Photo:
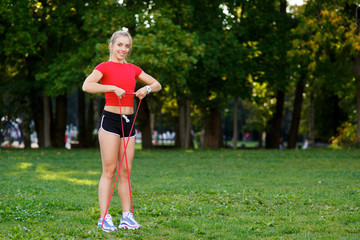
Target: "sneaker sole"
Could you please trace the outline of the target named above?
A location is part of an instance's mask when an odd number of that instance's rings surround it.
[[[101,226],[98,226],[98,228],[99,228],[105,232],[114,232],[118,230],[116,229],[111,229],[101,228]]]
[[[139,227],[132,227],[128,226],[124,225],[126,226],[119,226],[120,229],[130,229],[133,230],[141,228]]]

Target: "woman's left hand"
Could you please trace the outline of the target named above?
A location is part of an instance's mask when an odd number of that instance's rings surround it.
[[[144,84],[147,85],[139,89],[138,90],[135,94],[139,99],[143,99],[148,93],[147,86],[151,87],[149,92],[157,92],[161,90],[161,84],[155,79],[154,78],[143,71],[140,74],[137,79],[138,80]]]
[[[147,92],[148,94],[146,87],[141,87],[143,88],[138,89],[135,94],[135,96],[139,98],[140,100],[144,98],[145,96],[146,98]]]

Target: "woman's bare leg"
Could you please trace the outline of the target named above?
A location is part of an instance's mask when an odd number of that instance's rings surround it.
[[[99,201],[101,213],[101,217],[103,217],[105,213],[110,196],[113,184],[114,174],[115,176],[117,166],[120,148],[120,136],[110,133],[104,131],[100,129],[98,134],[101,154],[102,164],[102,173],[99,185]]]
[[[129,212],[131,207],[130,195],[129,188],[126,163],[126,158],[124,157],[119,175],[119,179],[118,192],[122,205],[122,208],[123,212]],[[135,137],[131,137],[133,138],[130,138],[126,150],[129,174],[131,177],[131,168],[134,155],[135,147]],[[125,141],[125,145],[126,143],[128,138],[122,138],[121,141],[120,151],[119,158],[119,164],[123,156],[124,150],[124,145],[123,141]]]

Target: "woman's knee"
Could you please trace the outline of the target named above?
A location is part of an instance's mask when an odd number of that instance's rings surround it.
[[[130,175],[131,171],[131,165],[128,165],[128,167],[125,166],[127,165],[121,167],[120,176],[122,177],[126,177],[127,179],[127,173],[129,172]]]
[[[102,176],[108,179],[111,179],[112,180],[115,175],[116,171],[116,166],[112,167],[107,167],[103,168]]]

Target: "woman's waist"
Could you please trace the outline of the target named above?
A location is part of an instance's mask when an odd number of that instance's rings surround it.
[[[133,106],[134,98],[134,94],[125,94],[121,99],[114,93],[106,95],[105,94],[105,99],[106,105],[115,106],[127,106],[131,107]]]
[[[121,107],[121,113],[120,111],[120,107],[118,106],[108,106],[108,105],[104,107],[104,111],[105,109],[106,111],[118,114],[120,114],[120,113],[124,115],[130,115],[134,113],[134,111],[133,107],[127,106],[125,106]]]

